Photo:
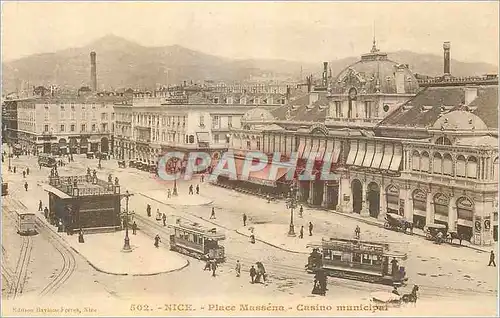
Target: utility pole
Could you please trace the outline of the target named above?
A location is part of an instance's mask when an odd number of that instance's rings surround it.
[[[130,196],[133,196],[133,194],[130,194],[128,190],[127,190],[125,194],[123,196],[126,200],[126,210],[124,214],[125,231],[125,235],[124,244],[122,251],[125,252],[131,252],[132,250],[130,246],[130,241],[128,232],[129,214],[129,200]]]

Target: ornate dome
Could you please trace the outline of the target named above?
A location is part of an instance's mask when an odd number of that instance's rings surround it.
[[[245,113],[243,116],[242,120],[245,121],[271,121],[275,119],[273,115],[268,111],[264,109],[260,108],[253,108]]]
[[[484,121],[476,115],[470,112],[464,111],[454,111],[447,113],[437,119],[433,125],[433,129],[454,130],[487,130],[488,128]]]
[[[339,73],[332,84],[331,91],[334,94],[347,94],[352,87],[355,87],[358,94],[371,94],[375,93],[388,94],[396,94],[401,93],[408,94],[412,94],[416,93],[419,87],[417,80],[406,64],[399,64],[388,59],[387,54],[378,50],[374,41],[372,49],[370,53],[362,55],[361,60],[349,66]]]

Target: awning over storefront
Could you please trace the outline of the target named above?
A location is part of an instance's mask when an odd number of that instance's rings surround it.
[[[302,137],[301,136],[299,143],[299,145],[297,151],[298,152],[297,154],[299,159],[302,158],[305,150],[305,139]]]
[[[384,147],[384,152],[382,160],[380,167],[380,169],[384,170],[388,170],[390,166],[391,161],[393,156],[393,146],[390,144],[385,144]]]
[[[318,154],[316,158],[316,160],[321,161],[323,160],[326,148],[326,142],[323,138],[322,140],[319,140],[319,143]]]
[[[273,165],[278,165],[277,173],[274,177],[270,175],[272,164],[267,164],[262,170],[258,171],[250,172],[247,180],[242,180],[243,168],[245,164],[252,165],[252,163],[243,159],[235,159],[236,172],[238,180],[240,180],[267,186],[274,187],[276,186],[276,181],[280,179],[287,174],[289,166],[282,165],[278,163],[274,163]]]
[[[342,144],[340,140],[335,140],[334,144],[332,160],[332,163],[337,163],[340,155],[341,151]]]
[[[374,157],[375,151],[375,144],[372,142],[368,142],[366,148],[366,154],[362,165],[365,167],[371,167],[371,164]]]
[[[373,168],[378,169],[380,166],[382,161],[384,148],[384,145],[380,143],[377,143],[375,147],[375,151],[373,159],[370,167]]]
[[[319,145],[319,140],[317,139],[313,139],[311,145],[312,143],[311,149],[310,156],[312,156],[316,157],[318,153]]]
[[[364,141],[360,141],[358,145],[358,150],[354,164],[354,165],[358,166],[362,166],[363,162],[366,152],[366,144]]]
[[[329,157],[333,155],[334,145],[334,141],[332,140],[327,140],[325,145],[324,158],[326,160],[333,160],[333,159]]]
[[[399,169],[402,158],[402,146],[398,145],[395,145],[394,148],[394,154],[390,165],[389,170],[394,171],[398,171]]]
[[[348,165],[353,165],[355,160],[358,149],[358,145],[357,141],[352,140],[350,145],[350,149],[346,163]]]
[[[305,149],[303,154],[302,159],[307,159],[309,158],[312,146],[311,140],[310,139],[306,139],[305,144]]]

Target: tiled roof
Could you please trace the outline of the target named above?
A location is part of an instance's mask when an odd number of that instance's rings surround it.
[[[489,87],[479,88],[478,97],[470,103],[469,107],[478,107],[473,113],[482,119],[489,128],[498,128],[498,86],[493,86]]]
[[[213,104],[213,102],[208,99],[204,97],[203,97],[202,93],[194,93],[196,94],[192,94],[188,95],[188,103],[191,104]]]
[[[461,110],[467,110],[473,107],[478,108],[473,112],[485,122],[489,128],[498,128],[498,86],[480,87],[478,90],[478,97],[467,106],[464,106],[465,98],[465,92],[464,87],[454,87],[428,87],[423,89],[412,99],[401,106],[390,115],[380,122],[379,126],[398,126],[421,127],[427,127],[432,126],[439,117],[443,106],[447,107],[446,111]]]
[[[317,101],[309,105],[310,95],[305,95],[298,98],[285,105],[273,110],[271,113],[278,120],[296,121],[305,122],[324,122],[326,118],[329,103],[325,93],[316,93],[319,94]],[[291,117],[287,118],[287,114],[290,109],[290,116]]]

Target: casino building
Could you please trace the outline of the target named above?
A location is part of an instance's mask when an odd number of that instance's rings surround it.
[[[281,152],[281,162],[289,161],[291,151],[297,151],[299,158],[294,182],[284,180],[286,169],[280,169],[275,180],[269,180],[269,168],[251,174],[248,181],[229,181],[220,176],[219,183],[238,188],[255,188],[272,193],[286,193],[291,182],[298,186],[300,199],[308,204],[347,213],[357,213],[364,217],[383,220],[387,212],[399,213],[419,227],[432,223],[441,223],[467,237],[475,245],[489,245],[497,237],[498,217],[498,108],[498,75],[489,75],[482,77],[454,78],[449,71],[449,42],[443,46],[445,70],[443,77],[420,80],[406,66],[390,60],[386,53],[380,52],[374,43],[371,52],[362,56],[359,61],[349,66],[331,79],[327,78],[326,65],[321,84],[313,88],[308,94],[274,110],[253,109],[243,116],[241,128],[231,130],[230,147],[237,156],[236,168],[239,174],[247,151],[258,150],[269,154],[270,162],[274,152]],[[316,179],[312,181],[298,181],[298,176],[305,170],[306,160],[315,156],[314,173]],[[332,163],[330,169],[336,180],[324,181],[319,179],[322,164],[329,155]]]

